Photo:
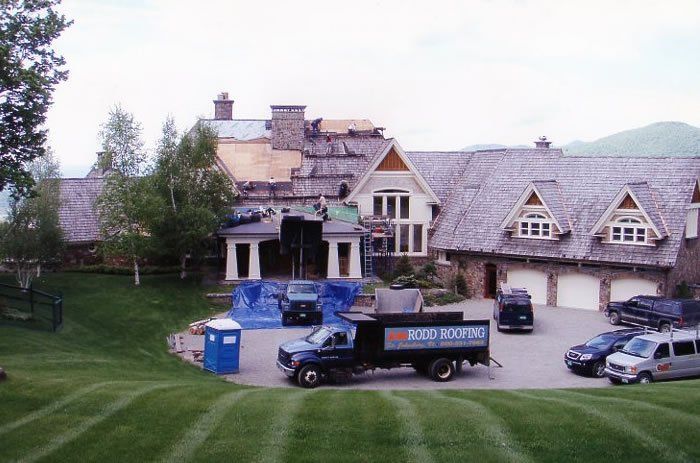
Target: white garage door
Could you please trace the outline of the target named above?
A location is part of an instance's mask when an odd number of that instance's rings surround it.
[[[531,296],[531,301],[536,304],[546,304],[547,286],[547,278],[545,273],[540,271],[528,269],[510,269],[507,273],[507,281],[510,286],[516,288],[525,288]]]
[[[611,281],[611,292],[610,301],[625,301],[637,295],[657,295],[657,283],[651,282],[651,281],[639,278],[619,278]]]
[[[600,287],[600,283],[599,278],[589,275],[578,273],[560,274],[558,278],[557,297],[557,305],[563,307],[598,310]]]

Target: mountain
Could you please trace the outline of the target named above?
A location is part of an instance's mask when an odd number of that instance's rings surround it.
[[[577,140],[561,147],[566,155],[591,156],[595,155],[614,156],[700,156],[700,128],[681,122],[657,122],[644,127],[623,131],[589,142]],[[524,145],[508,146],[500,144],[476,144],[465,147],[461,151],[472,151],[476,150],[531,147],[534,145]]]
[[[624,131],[590,142],[575,141],[563,147],[564,153],[570,155],[598,155],[621,156],[700,156],[700,128],[681,122],[657,122],[644,127]]]

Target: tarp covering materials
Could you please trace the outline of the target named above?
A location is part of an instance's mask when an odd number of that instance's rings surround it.
[[[277,295],[286,289],[286,284],[272,281],[244,281],[233,290],[232,297],[232,307],[226,316],[235,320],[245,329],[257,329],[282,328],[281,319],[281,314],[279,310]],[[352,282],[317,282],[316,286],[323,304],[323,324],[341,324],[345,323],[335,315],[336,311],[348,311],[353,303],[356,295],[360,293],[362,287],[360,283]]]

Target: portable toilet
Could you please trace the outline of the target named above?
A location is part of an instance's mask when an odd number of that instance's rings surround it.
[[[240,343],[241,337],[241,326],[235,321],[231,319],[226,318],[209,321],[205,326],[204,360],[203,364],[205,369],[217,374],[224,374],[237,373],[239,369]]]

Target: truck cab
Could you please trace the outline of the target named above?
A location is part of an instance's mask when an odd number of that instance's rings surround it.
[[[277,365],[279,369],[291,378],[295,378],[299,385],[309,388],[316,387],[321,381],[326,372],[332,368],[352,368],[354,363],[354,348],[353,329],[325,325],[316,327],[308,336],[290,341],[279,346]]]
[[[278,295],[278,307],[281,313],[282,326],[295,325],[319,325],[323,323],[322,303],[319,296],[318,291],[314,282],[305,280],[295,280],[289,282],[285,290]]]

